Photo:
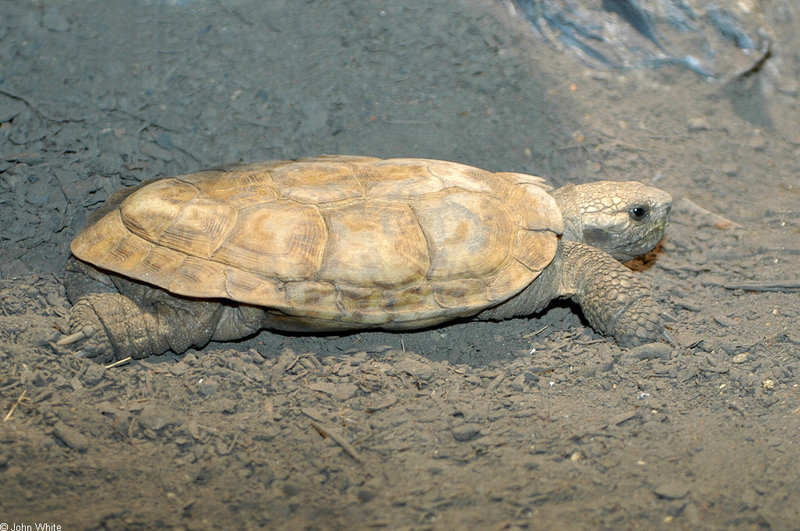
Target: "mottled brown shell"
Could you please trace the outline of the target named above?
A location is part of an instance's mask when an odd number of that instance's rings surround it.
[[[222,298],[269,308],[318,323],[357,324],[395,328],[433,324],[449,318],[470,315],[509,298],[525,288],[552,261],[563,225],[560,211],[540,178],[516,173],[493,173],[455,163],[431,160],[330,156],[299,160],[245,164],[155,181],[138,188],[75,238],[70,249],[76,257],[103,269],[166,289],[175,294],[197,298]]]

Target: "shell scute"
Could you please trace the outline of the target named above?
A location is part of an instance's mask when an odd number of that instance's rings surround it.
[[[283,280],[294,280],[314,277],[320,266],[327,236],[325,223],[317,207],[288,201],[272,201],[263,205],[250,206],[239,211],[236,223],[228,233],[224,244],[217,249],[212,258],[235,269],[243,269],[265,278],[277,278]]]
[[[235,208],[242,208],[256,204],[264,204],[278,197],[276,189],[270,173],[261,169],[250,169],[246,166],[234,172],[221,170],[211,171],[205,171],[180,177],[179,180],[195,187],[200,195],[207,199],[224,202]]]
[[[428,271],[430,264],[429,254],[425,238],[413,212],[407,205],[388,202],[367,202],[353,205],[339,209],[329,209],[325,211],[326,224],[330,233],[330,238],[320,270],[320,278],[332,282],[339,282],[355,286],[378,286],[386,288],[401,287],[420,281]]]
[[[512,213],[495,196],[473,192],[457,191],[442,197],[427,198],[414,203],[412,207],[422,226],[431,252],[431,263],[428,277],[432,280],[479,278],[495,270],[508,258],[509,242],[505,232],[517,226]]]
[[[158,241],[161,236],[198,194],[197,189],[190,184],[174,179],[155,181],[133,193],[124,200],[120,206],[120,210],[123,221],[128,230],[149,241]]]
[[[302,164],[288,165],[278,167],[273,170],[271,175],[275,188],[282,197],[303,203],[318,205],[362,197],[364,193],[363,181],[357,175],[357,168],[347,162],[307,161]]]

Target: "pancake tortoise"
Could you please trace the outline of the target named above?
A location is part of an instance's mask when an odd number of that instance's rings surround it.
[[[627,347],[664,338],[661,314],[645,282],[619,262],[650,251],[662,238],[672,204],[668,193],[634,182],[597,182],[551,190],[540,177],[510,172],[491,172],[452,162],[421,159],[383,159],[351,156],[323,156],[298,160],[241,164],[145,183],[113,193],[72,242],[65,283],[72,306],[68,329],[57,343],[101,362],[128,357],[143,358],[170,350],[178,354],[214,341],[238,340],[265,329],[289,332],[340,332],[366,329],[407,330],[429,327],[457,319],[497,320],[536,314],[559,296],[576,301],[592,328]]]

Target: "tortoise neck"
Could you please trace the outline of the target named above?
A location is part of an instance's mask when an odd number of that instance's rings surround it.
[[[554,299],[561,296],[561,291],[559,271],[561,262],[561,242],[559,242],[558,250],[552,262],[525,288],[515,296],[501,303],[478,314],[476,318],[480,320],[502,320],[517,317],[531,316],[543,310]]]
[[[579,187],[573,184],[569,184],[551,192],[552,196],[555,200],[562,215],[564,225],[564,229],[562,235],[562,239],[570,241],[583,241],[583,225],[581,215]]]

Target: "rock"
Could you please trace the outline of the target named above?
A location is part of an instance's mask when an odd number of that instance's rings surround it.
[[[655,488],[654,492],[658,497],[666,499],[680,499],[686,496],[690,490],[688,484],[679,481],[663,483]]]
[[[418,379],[424,381],[428,381],[432,379],[434,373],[433,368],[429,365],[410,358],[406,358],[397,363],[397,368]]]
[[[732,319],[728,317],[723,315],[715,314],[714,319],[718,324],[724,327],[736,327],[736,322]]]
[[[207,397],[213,395],[217,391],[219,387],[218,383],[214,380],[209,378],[202,378],[199,382],[197,386],[197,391],[199,395],[203,397]]]
[[[633,418],[638,415],[638,410],[632,410],[626,412],[620,413],[609,418],[607,422],[609,426],[614,425],[620,425]]]
[[[269,442],[276,438],[281,432],[281,427],[277,425],[271,425],[258,432],[253,436],[253,440],[258,441]]]
[[[370,489],[366,488],[358,489],[357,494],[358,499],[362,502],[368,502],[372,500],[377,496],[376,492]]]
[[[138,422],[144,427],[151,430],[156,431],[160,430],[169,425],[176,423],[177,417],[176,412],[154,403],[148,403],[142,410],[138,418]]]
[[[464,423],[452,429],[453,436],[456,441],[465,442],[472,440],[480,436],[481,425],[475,423]]]
[[[745,352],[744,353],[740,353],[736,355],[731,359],[732,363],[737,364],[743,363],[747,361],[749,353]]]
[[[170,373],[176,376],[180,376],[189,370],[189,366],[183,359],[177,363],[173,365],[169,369]]]
[[[748,1],[724,0],[693,2],[670,0],[513,0],[514,11],[529,20],[535,30],[560,49],[570,49],[590,67],[601,70],[680,65],[705,77],[723,79],[757,67],[759,61],[768,57],[773,31],[761,10]],[[792,83],[785,83],[790,93],[794,87]]]
[[[54,425],[53,434],[67,446],[72,449],[80,451],[87,451],[89,444],[88,438],[82,434],[82,433],[60,421]]]
[[[92,364],[87,366],[85,372],[79,377],[82,384],[88,387],[96,386],[103,378],[105,371],[104,366],[99,364]]]
[[[671,346],[664,343],[655,343],[655,342],[638,346],[630,350],[629,355],[630,357],[643,360],[656,359],[669,360],[673,350]]]
[[[763,137],[759,136],[753,136],[748,142],[748,146],[757,151],[763,151],[767,145],[767,141]]]
[[[673,333],[673,337],[678,344],[683,348],[692,348],[696,346],[703,341],[704,337],[700,334],[694,333],[687,331],[682,332]]]
[[[739,172],[739,165],[735,163],[731,162],[727,162],[720,165],[720,170],[726,175],[731,177],[736,176]]]
[[[711,129],[710,125],[706,119],[698,117],[696,118],[692,118],[688,120],[688,132],[697,132],[706,131]]]
[[[339,400],[346,400],[354,396],[358,390],[358,386],[351,383],[316,382],[314,382],[307,384],[309,389],[327,394]]]

